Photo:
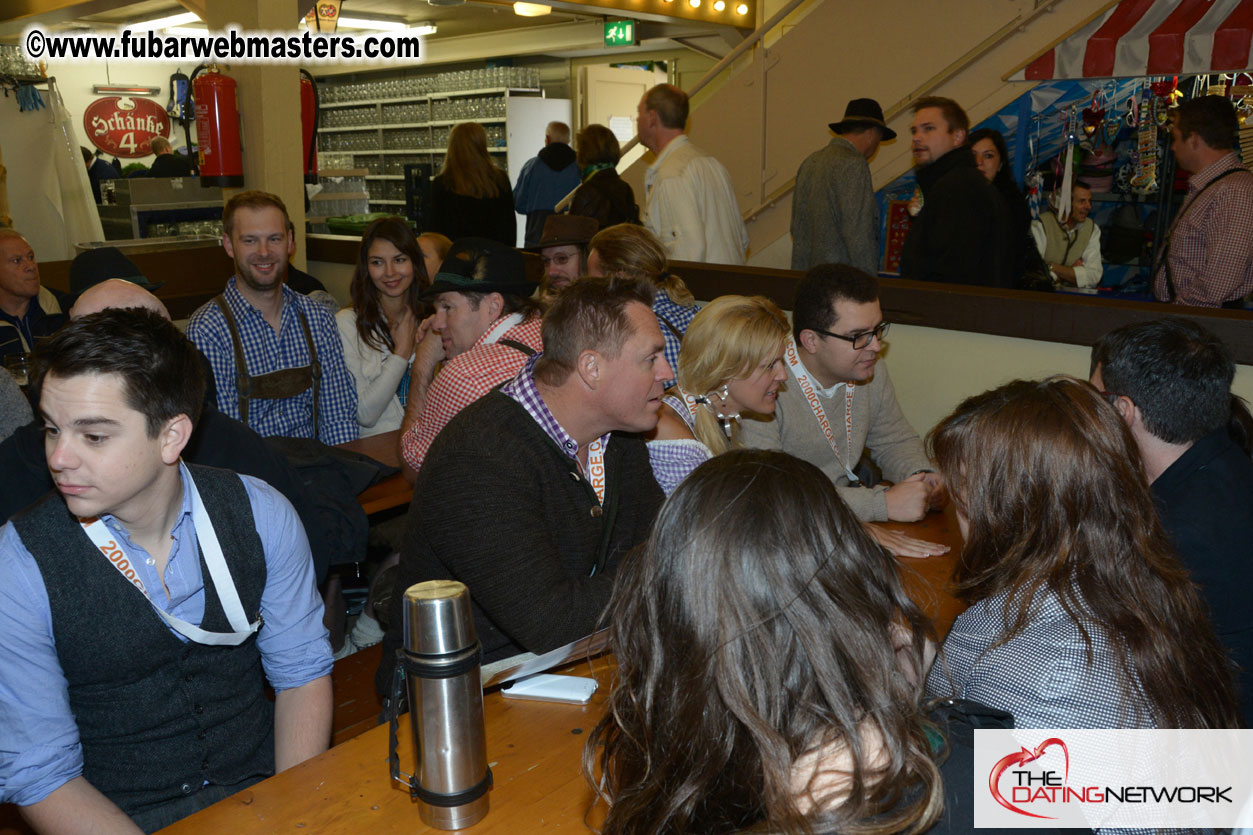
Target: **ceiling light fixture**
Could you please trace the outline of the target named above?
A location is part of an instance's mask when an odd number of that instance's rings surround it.
[[[726,7],[725,0],[715,0],[714,7],[715,11],[722,12]]]
[[[692,8],[698,8],[701,4],[701,0],[688,0],[689,4]]]
[[[435,34],[437,30],[436,24],[426,23],[409,24],[400,20],[395,20],[367,18],[339,17],[337,26],[341,28],[381,32],[393,32],[419,36]]]
[[[365,18],[339,17],[337,27],[375,31],[401,31],[406,29],[407,25],[404,21],[396,20]]]
[[[520,2],[513,2],[513,10],[516,15],[526,17],[537,17],[546,15],[553,11],[551,7],[546,5],[526,2]]]
[[[133,32],[139,32],[157,30],[162,30],[184,24],[200,21],[199,15],[189,12],[137,22],[124,27]]]
[[[742,15],[746,15],[748,11],[748,7],[746,3],[741,3],[737,5],[735,10],[737,14]]]

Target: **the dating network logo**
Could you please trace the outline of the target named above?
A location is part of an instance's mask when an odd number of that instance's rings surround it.
[[[1179,803],[1186,804],[1231,803],[1231,786],[1163,785],[1093,785],[1073,786],[1069,784],[1071,766],[1069,750],[1065,741],[1058,737],[1049,737],[1040,742],[1034,749],[1024,747],[999,759],[989,773],[989,789],[995,801],[1004,808],[1026,817],[1055,820],[1058,816],[1038,813],[1044,811],[1056,811],[1061,804],[1106,804],[1116,802],[1122,804]],[[1060,755],[1060,770],[1057,755],[1050,756],[1045,767],[1039,767],[1038,761],[1052,748],[1057,748]],[[1001,788],[1004,781],[1010,789],[1008,800]],[[1032,807],[1037,811],[1031,811],[1023,806]],[[1037,762],[1037,767],[1026,767]],[[1010,779],[1004,779],[1007,771]]]
[[[1043,828],[1061,826],[1215,829],[1241,825],[1241,808],[1253,808],[1253,730],[1099,729],[1038,728],[1034,729],[980,729],[975,731],[975,761],[978,775],[986,775],[987,794],[976,776],[975,825],[983,827]]]

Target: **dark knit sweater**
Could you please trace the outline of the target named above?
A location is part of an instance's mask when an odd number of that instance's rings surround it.
[[[664,496],[651,471],[644,442],[636,436],[614,434],[606,449],[606,495],[603,516],[591,485],[581,476],[577,462],[562,452],[518,403],[495,390],[460,412],[436,438],[418,476],[403,543],[391,618],[377,682],[382,693],[388,688],[394,651],[402,645],[402,591],[415,583],[436,579],[457,579],[468,586],[474,606],[476,628],[488,661],[525,651],[542,653],[592,633],[609,598],[616,567],[626,550],[645,540]],[[602,521],[609,526],[602,545]]]

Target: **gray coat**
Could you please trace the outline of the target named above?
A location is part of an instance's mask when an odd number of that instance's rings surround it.
[[[793,198],[791,228],[793,244],[791,269],[804,270],[821,263],[849,264],[873,275],[878,273],[879,259],[878,236],[878,213],[868,164],[860,151],[842,137],[836,136],[826,146],[807,157],[798,170]]]

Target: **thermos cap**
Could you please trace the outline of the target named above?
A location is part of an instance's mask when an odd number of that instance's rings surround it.
[[[404,593],[403,619],[405,649],[411,653],[435,656],[458,653],[473,646],[477,641],[469,591],[463,583],[451,580],[432,580],[410,586]]]

